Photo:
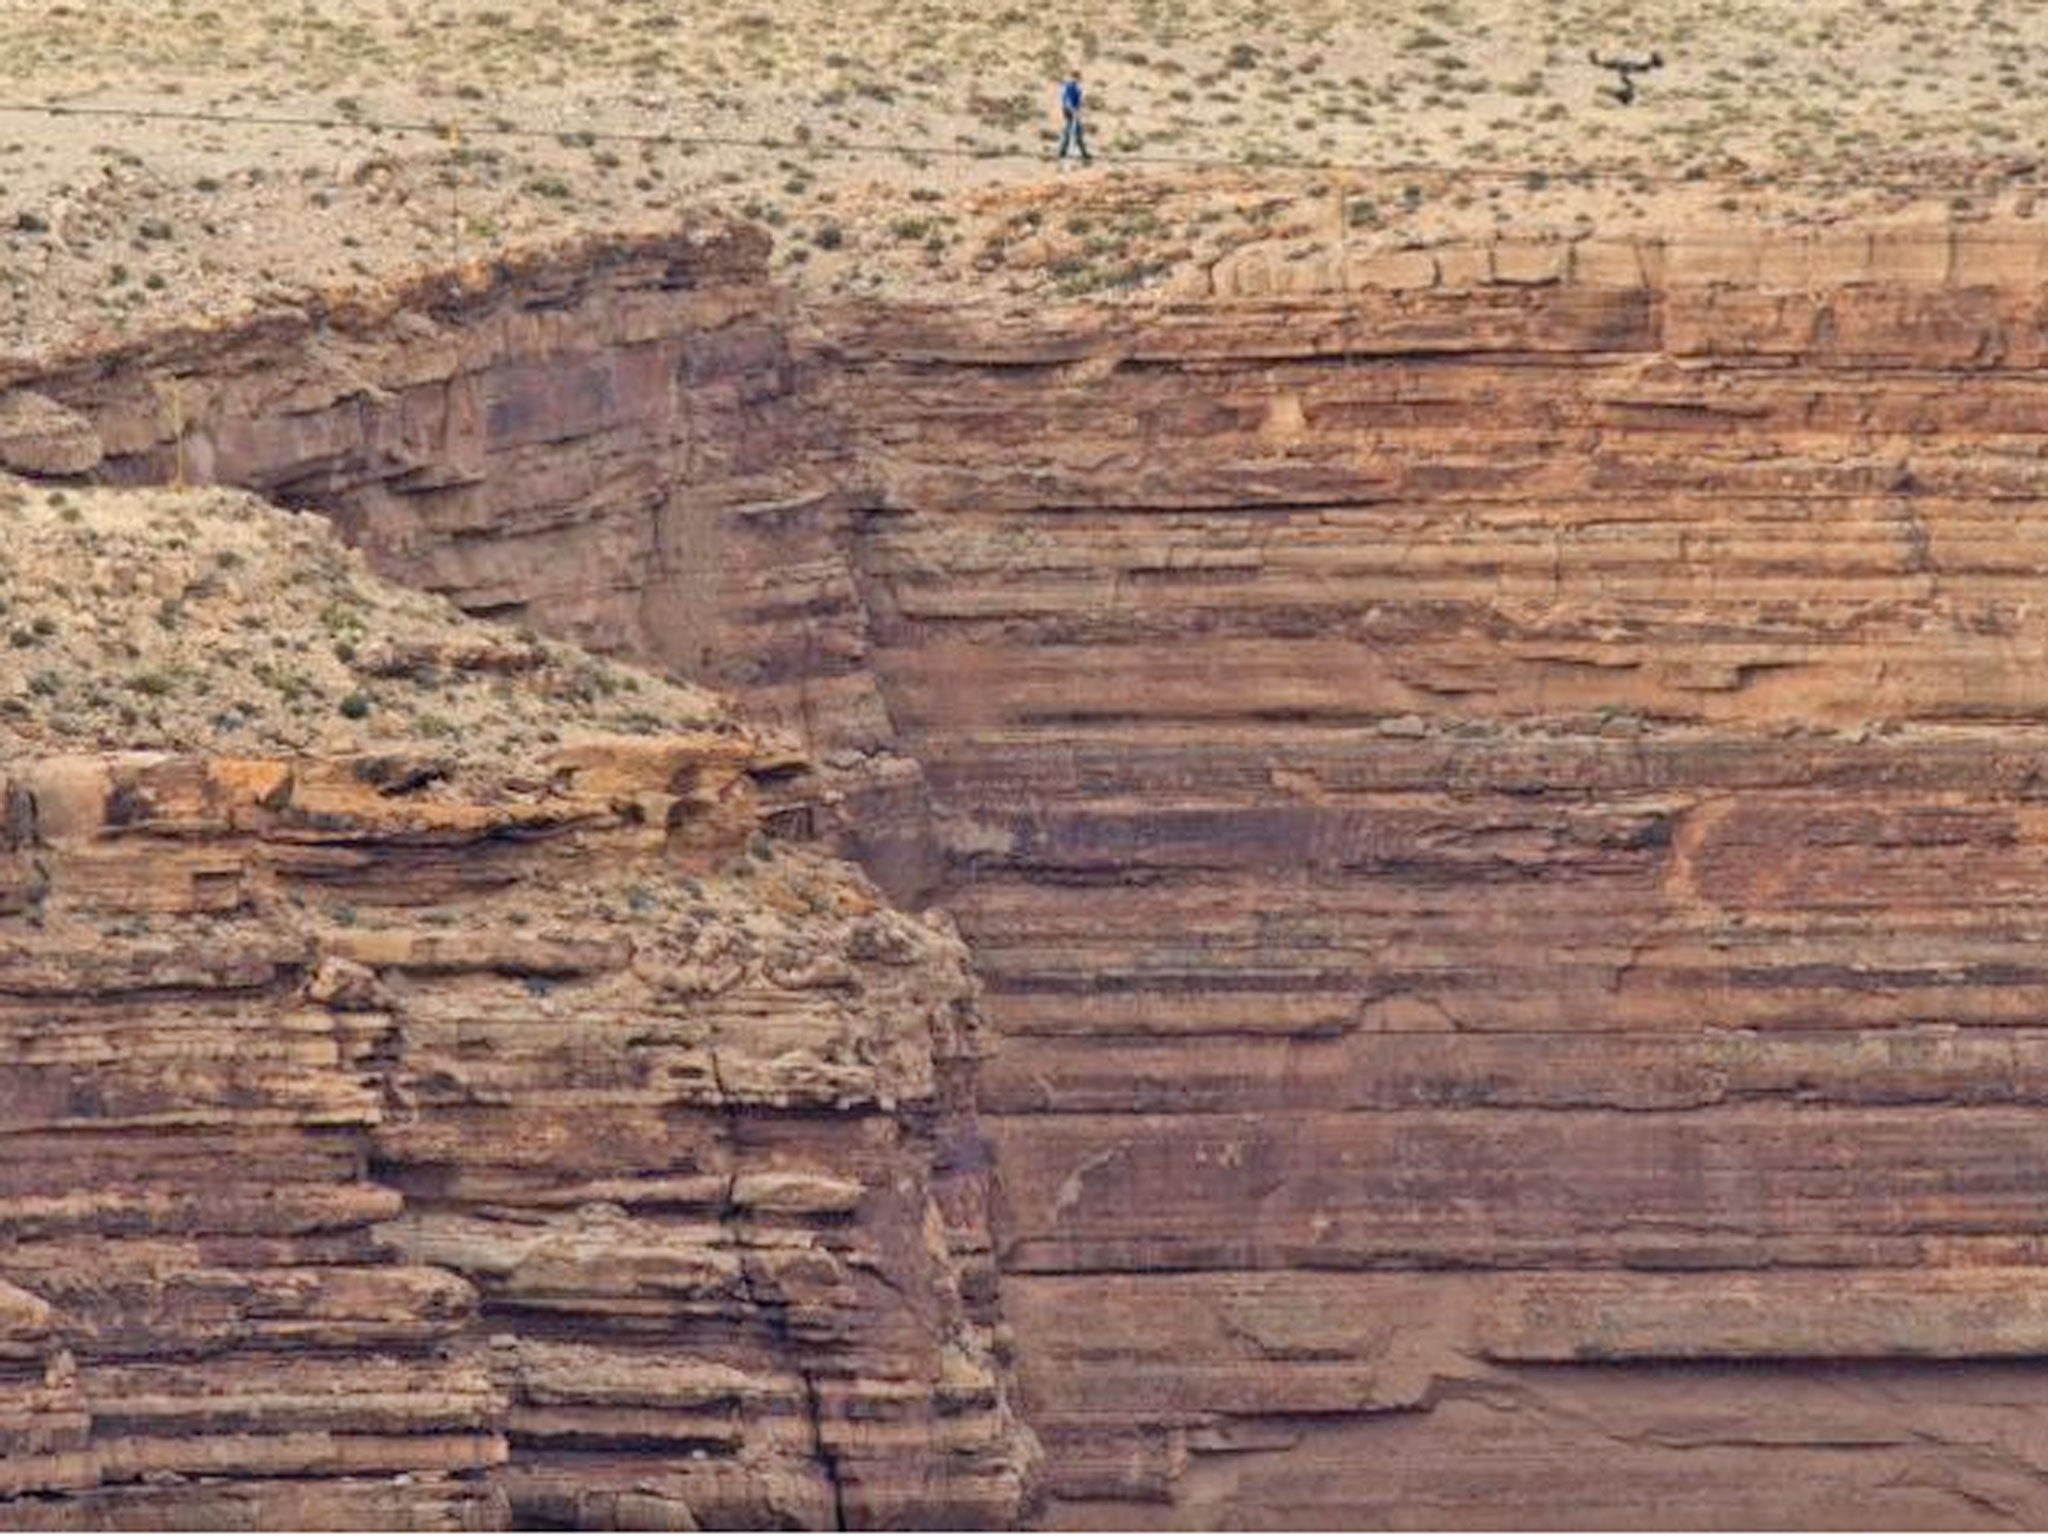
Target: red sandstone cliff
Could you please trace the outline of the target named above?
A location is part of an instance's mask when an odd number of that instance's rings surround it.
[[[715,679],[806,738],[841,801],[778,810],[841,837],[897,890],[942,899],[968,939],[1002,1046],[979,1075],[1003,1190],[1003,1298],[1062,1523],[2030,1525],[2048,1517],[2038,1185],[2047,1172],[2042,753],[2043,268],[2026,230],[1353,254],[1321,271],[1238,258],[1207,301],[1149,312],[791,314],[736,246],[638,251],[400,310],[167,345],[36,381],[69,411],[28,434],[46,453],[97,431],[115,477],[213,474],[328,510],[382,568],[459,600]],[[5,1338],[41,1337],[29,1302]]]

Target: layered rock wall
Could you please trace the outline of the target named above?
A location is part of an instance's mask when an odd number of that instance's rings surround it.
[[[1012,1524],[1026,1498],[1036,1449],[1016,1418],[997,1316],[983,1144],[974,1123],[975,989],[957,937],[894,911],[847,866],[766,836],[761,790],[800,766],[787,750],[716,720],[696,730],[563,737],[492,775],[433,748],[277,756],[37,751],[11,736],[0,794],[0,1529],[841,1528]],[[430,683],[468,667],[515,689],[519,649],[484,639],[410,656]]]
[[[737,689],[756,718],[786,724],[829,748],[812,765],[826,787],[805,786],[817,831],[830,832],[899,893],[932,886],[922,777],[899,751],[866,651],[865,625],[847,562],[849,516],[866,498],[842,424],[808,397],[790,297],[765,282],[766,239],[751,231],[711,226],[632,246],[592,245],[423,282],[370,308],[354,300],[217,335],[173,335],[39,379],[0,410],[0,464],[10,451],[24,472],[89,470],[116,483],[216,482],[250,487],[285,505],[320,508],[388,574],[452,596],[469,612],[549,632]],[[71,433],[49,420],[49,395],[66,402]]]
[[[1730,282],[1487,282],[1174,313],[1086,338],[889,316],[844,337],[834,376],[887,464],[888,507],[859,546],[879,673],[901,737],[928,773],[958,912],[1005,1040],[982,1085],[1009,1204],[1005,1282],[1062,1520],[1088,1524],[1968,1523],[2041,1517],[2044,1377],[2007,1333],[2041,1291],[2034,1193],[2048,1167],[2039,932],[2047,828],[2032,809],[2043,741],[2041,555],[2042,289],[1949,282],[1942,273],[1823,289]]]
[[[325,505],[392,572],[732,683],[834,766],[850,837],[900,891],[939,895],[970,940],[1002,1047],[980,1076],[1006,1198],[1002,1282],[1060,1522],[1124,1524],[2036,1524],[2048,1514],[2038,1189],[2048,1170],[2042,691],[2047,298],[2028,230],[1381,253],[1289,269],[1254,251],[1215,275],[1210,301],[1147,312],[944,313],[870,307],[799,316],[769,298],[694,294],[655,258],[378,327],[139,360],[43,381],[105,434],[118,475],[204,469]],[[212,404],[166,429],[157,385],[204,373]]]

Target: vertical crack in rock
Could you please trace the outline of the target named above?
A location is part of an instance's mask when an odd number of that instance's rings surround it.
[[[831,1495],[831,1530],[842,1531],[853,1529],[848,1519],[846,1495],[837,1452],[831,1442],[815,1369],[808,1362],[809,1351],[791,1328],[786,1296],[761,1294],[749,1256],[749,1240],[742,1229],[743,1211],[734,1196],[736,1175],[727,1184],[720,1216],[741,1259],[737,1275],[745,1299],[767,1322],[784,1358],[791,1363],[801,1381],[810,1458],[826,1481]],[[727,1118],[728,1137],[736,1147],[740,1141],[739,1116],[745,1112],[742,1103],[728,1090],[720,1070],[718,1047],[713,1043],[708,1052],[713,1081]]]
[[[848,1517],[845,1490],[840,1471],[837,1452],[830,1448],[825,1428],[824,1415],[815,1375],[806,1371],[804,1378],[807,1407],[812,1427],[816,1453],[832,1492],[833,1500],[833,1516],[832,1529],[843,1531],[853,1529]]]

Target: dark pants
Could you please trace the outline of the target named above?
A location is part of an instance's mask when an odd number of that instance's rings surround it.
[[[1066,111],[1065,124],[1057,158],[1064,160],[1072,147],[1085,162],[1093,159],[1087,144],[1081,114],[1074,111]]]

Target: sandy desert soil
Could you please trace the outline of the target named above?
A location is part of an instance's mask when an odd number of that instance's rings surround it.
[[[533,635],[469,620],[444,599],[383,583],[319,516],[281,511],[246,493],[216,489],[145,491],[42,489],[0,474],[0,519],[7,529],[7,557],[0,565],[0,759],[10,753],[115,749],[202,750],[260,756],[425,748],[454,771],[467,764],[519,761],[562,742],[565,734],[640,735],[724,729],[727,713],[716,697]]]
[[[1275,235],[1398,242],[1500,227],[1536,232],[1771,219],[1823,220],[1880,210],[1955,216],[2029,211],[2048,114],[2048,9],[2026,0],[1227,0],[962,5],[936,0],[634,0],[574,8],[528,0],[0,0],[0,352],[27,355],[457,260],[584,230],[658,228],[687,207],[728,206],[775,229],[781,272],[823,292],[1142,296],[1178,268]],[[1086,71],[1099,160],[1087,170],[1054,166],[1054,81],[1071,64]],[[1666,61],[1624,108],[1586,56],[1654,50]],[[139,112],[285,120],[224,123]]]

